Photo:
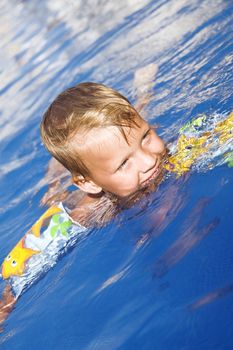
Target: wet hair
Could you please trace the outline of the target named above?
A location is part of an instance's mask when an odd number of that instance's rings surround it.
[[[85,164],[85,156],[81,146],[79,151],[77,146],[86,139],[88,139],[88,131],[109,126],[117,126],[120,130],[127,142],[127,138],[123,128],[128,127],[137,126],[136,118],[140,117],[136,111],[127,99],[117,91],[102,84],[90,82],[85,82],[69,88],[57,96],[55,100],[53,101],[44,115],[41,124],[41,135],[43,143],[53,157],[57,159],[66,168],[70,171],[73,176],[80,175],[85,177],[89,175],[89,171]],[[72,141],[75,137],[76,149]],[[80,134],[80,143],[78,138]]]

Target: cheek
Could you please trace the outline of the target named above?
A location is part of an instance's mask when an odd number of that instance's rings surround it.
[[[125,171],[125,172],[118,176],[113,179],[108,179],[108,184],[107,181],[103,187],[103,189],[104,189],[115,194],[120,197],[124,197],[129,195],[133,193],[137,190],[139,185],[137,176],[134,172],[130,171]]]
[[[134,190],[138,185],[138,177],[132,169],[127,171],[127,170],[117,177],[112,183],[113,186],[117,189],[121,191],[122,190]]]
[[[129,192],[125,195],[128,195],[132,193],[133,192],[138,189],[139,183],[139,176],[137,172],[131,171],[133,172],[128,172],[125,178],[122,182],[122,188],[124,188]]]

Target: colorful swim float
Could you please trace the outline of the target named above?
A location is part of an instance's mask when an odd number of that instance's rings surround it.
[[[168,158],[165,168],[169,171],[176,173],[178,177],[190,170],[191,166],[203,171],[210,169],[217,165],[225,163],[231,168],[233,165],[233,112],[224,120],[219,120],[219,115],[209,118],[205,115],[200,116],[192,120],[179,129],[179,137],[176,143],[171,148],[171,154]]]
[[[53,266],[54,266],[62,252],[69,246],[73,244],[80,235],[86,233],[87,229],[78,223],[73,221],[68,212],[61,203],[56,206],[49,208],[20,240],[3,261],[1,269],[2,278],[10,283],[13,292],[16,298],[29,286],[33,283]]]

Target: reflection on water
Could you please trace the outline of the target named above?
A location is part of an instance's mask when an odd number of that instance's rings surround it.
[[[38,126],[43,113],[55,96],[67,87],[82,81],[99,81],[118,89],[134,103],[137,97],[133,84],[134,73],[140,68],[151,63],[158,65],[157,77],[152,87],[153,97],[146,110],[148,120],[159,125],[158,132],[168,142],[177,140],[179,128],[200,115],[215,116],[219,122],[232,112],[232,31],[233,9],[231,1],[185,0],[138,0],[116,1],[98,0],[76,1],[72,0],[10,1],[2,0],[0,4],[0,78],[0,168],[1,260],[40,215],[44,209],[39,206],[51,178],[45,176],[49,157],[41,144]],[[203,174],[206,157],[202,163],[188,176],[177,179],[172,175],[162,182],[157,191],[131,208],[125,209],[115,221],[95,232],[79,244],[52,269],[46,276],[23,295],[7,322],[0,340],[2,349],[47,349],[53,348],[108,349],[220,349],[231,350],[233,345],[231,334],[232,276],[232,169],[221,162]],[[232,150],[232,141],[227,146]]]
[[[213,291],[200,298],[200,299],[190,305],[189,307],[194,310],[203,306],[207,304],[211,303],[220,298],[224,297],[233,292],[233,284],[230,284],[226,286]]]
[[[155,267],[155,276],[162,277],[166,273],[176,264],[187,254],[193,249],[195,245],[199,243],[208,234],[218,226],[219,220],[216,218],[209,223],[203,227],[199,227],[198,224],[201,219],[205,207],[209,201],[206,197],[197,202],[195,206],[192,210],[190,215],[186,218],[182,226],[182,233],[180,236],[167,250],[157,261]]]
[[[133,93],[128,75],[147,62],[159,62],[160,72],[157,83],[156,96],[156,105],[152,114],[158,115],[175,105],[181,110],[186,109],[188,115],[193,108],[209,98],[214,99],[215,95],[224,103],[231,95],[231,90],[228,84],[224,84],[222,77],[230,79],[232,53],[224,54],[230,43],[230,38],[227,34],[229,19],[224,15],[227,10],[227,4],[222,1],[217,1],[209,5],[209,1],[195,2],[186,6],[186,1],[161,1],[157,2],[141,1],[128,1],[121,5],[104,1],[79,2],[68,1],[42,1],[40,5],[29,2],[15,4],[14,8],[6,1],[2,1],[1,33],[4,39],[1,43],[1,66],[5,68],[1,70],[2,112],[0,141],[23,128],[29,118],[38,118],[41,108],[47,105],[49,96],[53,97],[60,91],[87,73],[90,80],[103,81],[107,84],[119,87],[129,95]],[[204,69],[210,64],[209,57],[214,63],[211,70]],[[208,46],[208,52],[201,56],[199,52]],[[5,107],[10,98],[11,110]],[[221,41],[217,36],[219,35],[227,40]],[[78,17],[81,5],[82,17]],[[17,118],[13,117],[17,112]],[[71,71],[72,75],[67,74]]]

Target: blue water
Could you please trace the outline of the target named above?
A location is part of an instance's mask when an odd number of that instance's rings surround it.
[[[138,1],[70,0],[13,1],[2,0],[0,6],[1,51],[0,58],[0,194],[0,261],[45,209],[39,204],[48,187],[45,177],[49,156],[40,142],[39,125],[42,114],[56,95],[67,87],[82,81],[99,81],[118,89],[134,103],[133,75],[136,70],[150,63],[156,63],[159,67],[153,90],[154,97],[147,109],[148,120],[159,125],[158,133],[167,141],[174,139],[179,128],[186,122],[201,113],[225,115],[232,111],[233,22],[233,6],[231,0],[176,0]],[[104,228],[95,230],[72,249],[37,283],[21,296],[5,324],[0,337],[0,349],[44,349],[59,349],[180,350],[208,349],[233,350],[233,249],[233,217],[232,213],[233,169],[223,165],[206,172],[193,171],[188,178],[176,180],[172,176],[160,186],[159,190],[133,208],[126,210]],[[170,201],[172,207],[162,224],[155,221],[155,213]]]

